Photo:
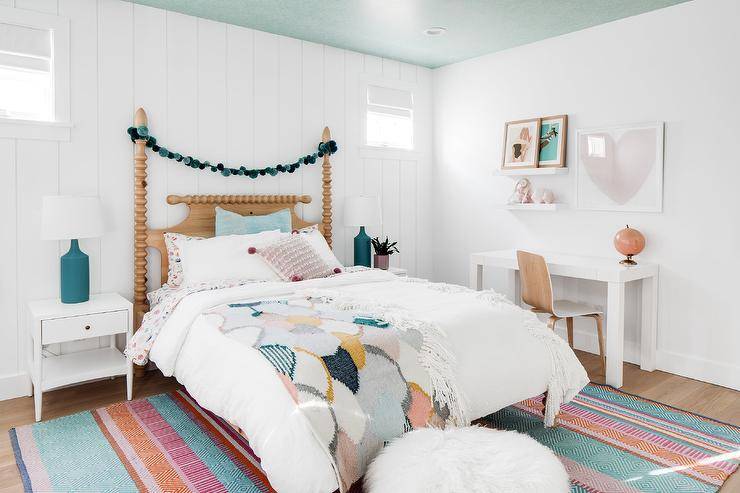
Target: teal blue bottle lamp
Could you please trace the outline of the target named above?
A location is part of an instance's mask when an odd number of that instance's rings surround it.
[[[344,207],[344,226],[360,227],[360,231],[354,239],[354,265],[370,267],[371,263],[371,250],[370,252],[371,239],[365,231],[365,227],[372,226],[377,226],[381,224],[381,211],[378,197],[359,196],[347,198]]]
[[[60,258],[60,295],[62,303],[81,303],[89,300],[89,256],[81,251],[79,245],[78,239],[97,237],[101,236],[106,232],[101,203],[98,197],[82,196],[44,196],[42,204],[42,238],[46,240],[70,240],[70,247],[68,252]]]

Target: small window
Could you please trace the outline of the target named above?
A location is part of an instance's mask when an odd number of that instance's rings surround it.
[[[0,22],[0,118],[7,118],[50,121],[54,119],[53,40],[53,32],[49,29],[44,29]]]
[[[373,85],[367,85],[367,94],[366,137],[366,144],[370,146],[409,149],[413,149],[413,95],[411,91]]]

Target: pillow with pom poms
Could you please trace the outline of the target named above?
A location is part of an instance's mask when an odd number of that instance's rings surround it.
[[[295,282],[304,280],[324,277],[341,272],[340,268],[331,266],[324,260],[303,235],[292,235],[271,245],[260,248],[251,247],[247,252],[251,254],[257,254],[265,260],[283,280]]]
[[[316,224],[308,227],[293,231],[293,234],[298,234],[302,235],[330,267],[342,269],[344,267],[334,254],[328,244],[326,240]]]

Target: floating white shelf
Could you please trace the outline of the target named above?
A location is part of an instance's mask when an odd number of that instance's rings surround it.
[[[559,168],[533,168],[511,169],[504,169],[506,170],[499,169],[495,170],[495,174],[506,176],[533,176],[556,175],[564,175],[569,173],[569,167],[561,167]]]
[[[527,203],[529,204],[507,204],[503,207],[508,210],[516,210],[539,211],[554,211],[565,208],[565,204],[561,203],[541,204]]]

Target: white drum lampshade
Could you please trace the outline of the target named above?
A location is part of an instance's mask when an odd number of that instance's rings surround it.
[[[345,226],[356,226],[356,227],[381,225],[381,210],[378,196],[357,196],[355,197],[348,197],[345,202],[344,213],[344,222]]]
[[[42,239],[49,240],[76,239],[96,237],[102,236],[105,231],[105,225],[101,200],[96,196],[45,196],[42,200]]]
[[[79,249],[78,239],[102,236],[105,231],[105,224],[101,202],[98,197],[84,196],[44,196],[42,202],[42,239],[49,240],[70,239],[70,250],[60,258],[60,295],[62,303],[77,303],[89,301],[89,257]]]

